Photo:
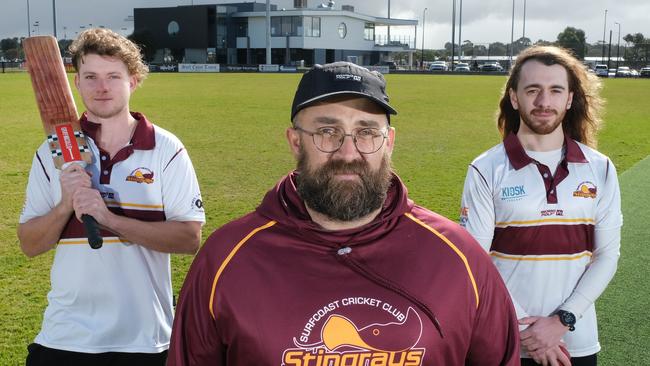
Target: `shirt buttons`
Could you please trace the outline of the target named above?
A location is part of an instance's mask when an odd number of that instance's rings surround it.
[[[555,192],[556,191],[552,190],[551,189],[550,194],[554,194]]]
[[[103,175],[108,175],[109,174],[108,170],[104,170],[103,173]]]
[[[543,176],[544,178],[548,178],[548,173],[544,173]]]
[[[337,252],[338,255],[344,255],[348,254],[353,250],[349,247],[343,247],[345,248],[340,248]]]
[[[104,155],[102,155],[101,158],[102,161],[104,161],[108,158]]]

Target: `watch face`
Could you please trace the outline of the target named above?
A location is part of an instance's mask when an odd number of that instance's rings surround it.
[[[570,312],[566,311],[559,311],[558,314],[560,317],[561,322],[565,325],[570,326],[575,325],[576,321],[576,318],[574,314]]]

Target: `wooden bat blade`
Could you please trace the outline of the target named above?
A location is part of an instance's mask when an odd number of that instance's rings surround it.
[[[48,138],[56,168],[61,168],[65,163],[73,161],[84,161],[88,163],[92,163],[92,156],[85,137],[79,125],[78,114],[56,39],[51,36],[38,36],[24,39],[24,48],[28,69],[44,129]]]

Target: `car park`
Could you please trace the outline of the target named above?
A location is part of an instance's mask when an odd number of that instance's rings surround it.
[[[608,73],[607,77],[612,78],[616,77],[616,73],[617,69],[613,68],[609,68],[611,69],[608,69]]]
[[[433,61],[429,66],[429,71],[448,71],[448,67],[446,62],[444,61]]]
[[[650,66],[647,66],[642,68],[641,69],[639,73],[639,76],[642,77],[650,77]]]

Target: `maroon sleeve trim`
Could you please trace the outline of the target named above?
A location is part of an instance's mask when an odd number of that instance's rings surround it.
[[[50,182],[50,178],[46,171],[46,170],[42,161],[39,155],[38,156],[38,152],[35,153],[35,154],[42,168],[43,172],[45,175],[48,181],[49,182]]]
[[[165,171],[170,164],[184,149],[185,148],[180,148],[172,157],[168,162],[163,169],[163,173]]]
[[[489,185],[486,179],[482,174],[478,168],[472,164],[470,164],[470,168],[471,166],[479,175],[482,179],[486,186],[489,188]]]

